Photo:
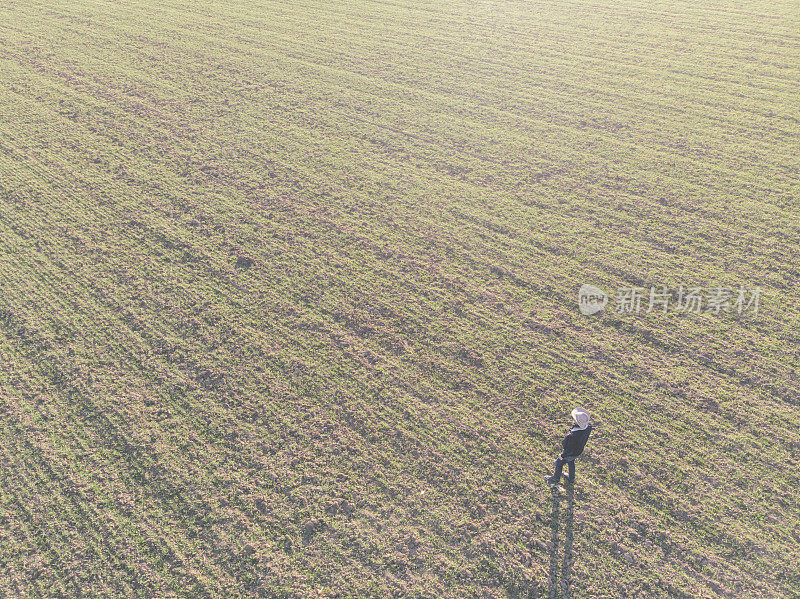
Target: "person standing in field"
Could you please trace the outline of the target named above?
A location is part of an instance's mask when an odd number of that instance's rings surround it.
[[[563,450],[555,462],[555,473],[551,476],[544,476],[545,480],[551,488],[555,489],[560,481],[564,464],[568,464],[568,475],[567,479],[569,483],[573,483],[575,479],[575,460],[583,451],[592,429],[589,414],[583,408],[575,408],[572,412],[572,417],[575,423],[562,442],[562,446]]]

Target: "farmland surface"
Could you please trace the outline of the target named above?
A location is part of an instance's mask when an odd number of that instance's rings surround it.
[[[800,6],[797,1],[485,0],[300,0],[4,0],[0,19],[0,597],[351,597],[800,598],[800,175]],[[759,286],[763,291],[758,312],[682,313],[579,313],[576,292],[583,282],[610,291],[625,286]],[[586,407],[596,424],[573,489],[553,496],[543,483],[575,405]]]

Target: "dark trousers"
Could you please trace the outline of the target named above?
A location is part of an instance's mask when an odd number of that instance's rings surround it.
[[[569,482],[574,482],[575,478],[575,458],[565,460],[560,457],[555,461],[555,471],[552,477],[552,480],[557,483],[561,479],[564,463],[568,464],[568,477]]]

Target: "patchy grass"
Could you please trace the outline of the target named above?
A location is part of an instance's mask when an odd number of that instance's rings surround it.
[[[12,596],[517,597],[797,597],[800,584],[798,301],[800,210],[798,203],[798,21],[795,3],[530,2],[226,2],[25,0],[0,7],[0,282],[0,594]],[[609,290],[625,285],[758,285],[765,291],[758,315],[580,315],[575,292],[585,281]],[[593,414],[597,429],[579,465],[577,487],[560,509],[539,476],[550,469],[571,408],[580,403]]]

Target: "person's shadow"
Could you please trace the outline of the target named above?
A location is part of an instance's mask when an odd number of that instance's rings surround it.
[[[573,553],[574,527],[574,486],[571,482],[566,484],[567,509],[565,517],[565,532],[564,549],[559,582],[559,559],[558,554],[560,518],[560,511],[562,496],[558,489],[553,489],[551,495],[552,502],[551,521],[551,532],[549,574],[549,599],[569,599],[571,590],[571,577],[574,560]]]

